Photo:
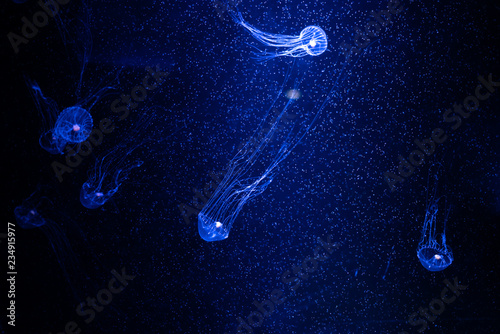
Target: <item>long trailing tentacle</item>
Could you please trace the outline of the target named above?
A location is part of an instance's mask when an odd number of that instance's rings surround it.
[[[275,47],[293,47],[301,45],[301,39],[297,36],[286,35],[278,34],[272,34],[264,32],[256,28],[252,25],[246,22],[243,18],[240,12],[230,11],[230,15],[236,23],[242,26],[246,29],[258,40],[262,43],[268,46]]]

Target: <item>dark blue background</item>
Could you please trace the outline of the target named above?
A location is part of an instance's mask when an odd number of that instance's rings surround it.
[[[408,316],[441,295],[443,280],[456,278],[469,287],[429,326],[428,333],[494,333],[498,328],[499,262],[497,225],[500,212],[498,90],[452,134],[444,144],[393,193],[382,178],[385,171],[396,171],[399,153],[405,157],[416,148],[412,140],[428,138],[434,128],[443,126],[442,113],[474,92],[478,75],[499,77],[499,8],[490,1],[471,2],[401,1],[405,10],[391,21],[372,45],[342,72],[341,42],[352,43],[356,29],[370,21],[369,11],[385,9],[388,1],[244,1],[238,6],[247,21],[266,32],[296,35],[309,24],[324,28],[330,48],[320,57],[305,57],[294,64],[304,78],[301,90],[304,105],[319,106],[341,73],[346,74],[311,130],[280,167],[268,190],[244,207],[227,240],[210,244],[199,238],[195,217],[187,224],[177,205],[195,206],[193,195],[211,181],[210,173],[223,171],[241,143],[256,131],[293,60],[281,57],[261,64],[249,58],[252,48],[245,43],[261,46],[225,12],[219,14],[211,1],[89,1],[94,47],[84,82],[88,89],[122,70],[115,92],[99,101],[93,112],[94,122],[106,117],[118,120],[109,107],[112,101],[143,81],[147,65],[171,72],[161,86],[111,134],[60,184],[55,177],[50,164],[64,158],[49,155],[38,146],[40,119],[22,77],[29,74],[61,106],[72,106],[75,61],[66,53],[53,20],[15,54],[5,36],[3,40],[2,136],[4,145],[3,172],[3,224],[15,221],[13,210],[35,190],[50,198],[55,205],[45,207],[46,216],[65,228],[83,274],[74,278],[80,299],[74,297],[46,236],[39,230],[17,230],[16,330],[7,327],[2,314],[3,329],[15,333],[58,333],[70,319],[77,322],[84,333],[236,333],[237,317],[246,318],[255,308],[251,302],[266,300],[273,289],[282,289],[288,298],[254,333],[418,333],[408,322]],[[124,139],[144,113],[154,112],[157,120],[147,136],[161,138],[176,134],[137,153],[145,162],[102,209],[88,211],[79,202],[79,191],[96,157]],[[456,259],[444,272],[427,272],[415,257],[425,213],[429,168],[434,162],[443,164],[440,192],[452,206],[447,227],[447,239]],[[124,268],[136,278],[88,325],[74,311],[83,298],[96,295],[112,277],[111,270]],[[281,281],[282,273],[299,264],[315,250],[317,237],[330,235],[340,246],[294,294]],[[8,1],[1,7],[5,35],[21,30],[21,16],[30,16],[40,9],[34,0],[19,5]],[[80,17],[81,2],[73,0],[61,10],[61,17]]]

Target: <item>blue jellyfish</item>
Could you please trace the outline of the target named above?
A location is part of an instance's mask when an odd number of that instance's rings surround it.
[[[39,114],[42,120],[39,142],[40,146],[48,152],[52,154],[61,154],[67,144],[77,144],[81,143],[87,139],[92,131],[93,127],[93,121],[90,112],[93,107],[104,94],[113,87],[108,86],[101,88],[96,92],[91,94],[83,99],[79,99],[75,105],[66,108],[60,112],[57,103],[50,98],[45,96],[37,83],[28,79],[26,79]]]
[[[164,141],[168,141],[174,134],[186,127],[188,122],[184,121],[184,125],[168,135],[160,134],[153,135],[152,123],[159,124],[166,127],[176,127],[172,124],[168,124],[159,122],[153,122],[155,115],[163,112],[158,112],[161,108],[154,107],[148,110],[147,114],[141,115],[138,121],[125,139],[115,146],[97,158],[94,167],[89,170],[88,175],[88,179],[82,186],[80,192],[80,201],[83,206],[89,209],[95,209],[101,207],[115,195],[122,183],[128,179],[132,170],[142,166],[144,162],[141,159],[134,157],[136,150],[143,146],[148,145],[148,150],[143,154],[153,154],[156,156],[164,152],[164,147],[158,144]],[[160,153],[156,152],[155,149],[160,149]]]
[[[290,77],[293,66],[292,65],[286,75],[285,80],[276,98],[268,110],[260,126],[261,130],[256,132],[236,154],[230,162],[224,177],[208,201],[198,215],[198,230],[201,237],[207,241],[219,241],[228,238],[229,233],[236,218],[246,203],[262,193],[272,181],[279,165],[291,152],[309,130],[319,114],[324,105],[320,105],[320,110],[308,112],[305,108],[309,105],[305,104],[297,106],[297,114],[305,116],[301,119],[297,118],[284,124],[284,120],[291,110],[292,106],[301,100],[294,97],[278,102],[278,98],[285,99],[284,86]],[[276,117],[272,115],[271,110],[275,110],[277,103],[284,103]],[[298,83],[294,84],[293,90],[298,91]]]
[[[84,296],[77,291],[76,287],[83,287],[85,283],[82,281],[88,278],[81,268],[81,265],[73,250],[67,235],[69,232],[73,236],[87,241],[82,231],[66,216],[62,218],[58,215],[54,214],[53,210],[49,209],[54,207],[54,203],[46,197],[40,195],[40,187],[34,192],[18,206],[14,210],[14,215],[18,226],[23,229],[37,229],[42,231],[45,235],[50,243],[52,249],[61,268],[63,275],[71,288],[76,298],[79,300]],[[64,223],[59,224],[49,217],[54,217]]]
[[[40,215],[37,209],[41,202],[34,205],[30,203],[30,197],[23,202],[23,205],[18,206],[14,209],[14,213],[17,222],[20,227],[24,229],[30,229],[40,227],[46,225],[47,220]]]
[[[106,203],[118,190],[122,183],[128,179],[132,170],[141,166],[144,162],[139,159],[132,158],[132,153],[144,144],[152,141],[152,137],[147,137],[143,139],[139,136],[147,134],[146,130],[151,121],[152,116],[141,118],[135,128],[127,137],[114,147],[97,158],[94,167],[89,170],[88,175],[88,179],[82,186],[80,193],[80,201],[83,206],[89,209],[95,209],[100,207]]]
[[[26,77],[25,80],[39,114],[42,121],[39,142],[41,147],[51,154],[61,154],[67,144],[79,144],[86,140],[92,131],[92,118],[90,113],[95,104],[112,88],[101,83],[92,89],[87,89],[86,94],[82,94],[83,77],[92,49],[92,38],[88,24],[89,14],[86,12],[83,19],[77,19],[65,21],[59,16],[55,17],[65,49],[73,51],[68,56],[71,60],[76,59],[78,64],[74,78],[74,87],[67,90],[73,93],[76,103],[61,110],[56,102],[45,95],[37,82]],[[82,7],[86,10],[86,6],[84,2]],[[68,73],[75,69],[71,67]]]
[[[97,161],[96,166],[91,171],[88,179],[83,185],[80,192],[80,201],[83,206],[89,209],[96,209],[103,205],[115,194],[122,183],[127,180],[132,169],[140,167],[144,161],[137,160],[125,165],[122,159],[134,151],[136,147],[132,147],[127,151],[118,150],[114,150]],[[124,156],[120,156],[123,152]]]
[[[242,26],[252,34],[252,36],[262,43],[267,46],[278,48],[275,53],[269,52],[264,52],[256,55],[258,60],[267,60],[275,57],[286,56],[292,57],[317,56],[322,54],[327,48],[328,44],[326,34],[323,29],[317,26],[308,26],[303,29],[298,36],[285,35],[265,33],[256,28],[245,21],[240,13],[231,12],[232,17],[236,23]]]
[[[210,199],[206,206],[202,209],[198,215],[198,230],[201,238],[207,241],[218,241],[226,239],[237,216],[247,201],[260,194],[265,190],[272,180],[272,172],[279,162],[285,158],[286,148],[283,148],[279,155],[275,157],[274,166],[270,166],[264,174],[260,178],[256,179],[251,178],[240,180],[243,171],[237,163],[233,162],[228,172],[214,194]]]
[[[285,142],[280,147],[277,152],[274,152],[270,162],[264,167],[261,175],[256,177],[251,177],[252,169],[268,146],[278,129],[278,125],[286,113],[293,100],[290,100],[278,117],[267,133],[259,140],[253,137],[240,149],[230,163],[227,171],[223,179],[209,200],[198,215],[198,230],[201,238],[207,241],[219,241],[227,238],[234,222],[239,213],[247,202],[264,191],[271,182],[275,171],[280,162],[284,160],[291,152],[289,143]]]
[[[436,238],[436,224],[438,212],[438,205],[439,199],[434,199],[433,197],[427,207],[422,232],[422,236],[417,249],[417,256],[424,268],[430,271],[441,271],[448,267],[453,261],[453,256],[451,248],[446,243],[446,237],[445,233],[449,210],[445,215],[443,224],[444,226],[441,236],[441,243]]]
[[[73,106],[62,111],[55,124],[54,133],[57,138],[61,138],[70,143],[80,143],[86,140],[92,131],[93,121],[89,112],[78,106]]]

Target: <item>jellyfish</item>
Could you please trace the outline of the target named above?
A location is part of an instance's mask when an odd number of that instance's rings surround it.
[[[219,241],[227,238],[234,222],[239,213],[247,202],[264,191],[271,182],[273,178],[275,170],[279,163],[287,157],[289,153],[289,146],[284,143],[271,159],[270,163],[265,166],[262,175],[255,177],[251,177],[251,171],[273,136],[277,129],[279,121],[287,111],[286,106],[273,125],[259,142],[254,138],[250,139],[231,161],[224,177],[212,196],[203,208],[198,215],[198,229],[200,237],[206,241]]]
[[[326,51],[328,44],[326,34],[322,28],[313,25],[305,27],[298,36],[275,34],[267,33],[260,30],[251,25],[244,20],[240,12],[235,13],[231,12],[234,21],[238,24],[242,26],[251,33],[253,37],[263,44],[277,49],[274,53],[265,51],[258,54],[256,54],[256,58],[262,61],[277,57],[286,56],[291,57],[318,56]]]
[[[117,192],[122,184],[128,180],[133,170],[142,166],[145,162],[137,156],[153,155],[155,159],[166,152],[169,153],[161,143],[171,140],[171,137],[186,127],[188,123],[193,122],[193,119],[182,121],[183,126],[177,126],[176,122],[168,123],[166,121],[158,119],[154,121],[157,116],[165,113],[164,109],[156,106],[148,109],[144,114],[139,116],[132,129],[128,132],[124,139],[115,146],[97,157],[94,166],[88,172],[88,179],[82,186],[80,192],[80,201],[83,206],[89,209],[96,209],[102,206],[112,198]],[[168,135],[164,133],[164,128],[171,129],[176,129]],[[147,151],[137,153],[138,149],[147,145]],[[160,129],[153,128],[154,124],[161,125]]]
[[[446,224],[448,219],[449,209],[446,213],[443,222],[444,226],[440,242],[436,239],[436,227],[438,212],[438,207],[439,197],[437,200],[433,197],[427,207],[421,239],[418,246],[417,252],[417,256],[424,268],[430,271],[440,271],[446,269],[453,261],[453,254],[451,248],[446,243]]]
[[[257,196],[263,193],[272,181],[280,165],[300,142],[317,118],[324,104],[319,105],[319,110],[306,111],[308,104],[301,105],[298,98],[290,98],[285,92],[284,87],[290,78],[293,68],[293,64],[287,72],[284,82],[271,106],[267,111],[259,128],[251,138],[246,142],[229,163],[224,177],[212,195],[198,215],[198,230],[200,237],[206,241],[219,241],[228,238],[231,229],[235,220],[245,204]],[[304,116],[284,123],[294,105],[297,110],[296,114]],[[293,89],[298,92],[300,83],[296,81],[293,85]],[[279,111],[276,117],[270,114],[276,107]],[[278,104],[282,103],[283,107],[277,108]]]
[[[147,129],[151,122],[153,116],[142,116],[128,136],[115,146],[97,158],[94,167],[89,170],[87,181],[82,185],[80,193],[80,201],[83,206],[89,209],[95,209],[104,205],[118,190],[122,183],[128,179],[132,170],[141,166],[144,162],[138,158],[134,158],[132,154],[141,146],[154,140],[152,136],[148,136]]]
[[[45,96],[37,82],[26,79],[29,88],[32,96],[35,102],[35,106],[42,120],[39,143],[43,149],[52,154],[62,154],[67,144],[79,144],[85,141],[89,136],[92,131],[93,125],[93,120],[90,112],[94,106],[112,87],[108,86],[104,87],[84,98],[78,100],[76,104],[68,107],[61,111],[54,100]]]
[[[91,84],[84,85],[83,77],[92,49],[92,38],[88,24],[88,12],[83,19],[63,20],[59,15],[55,17],[65,49],[73,51],[67,57],[78,60],[74,77],[74,86],[66,90],[73,96],[75,103],[62,109],[58,105],[53,99],[45,95],[37,81],[25,76],[25,81],[32,97],[39,115],[42,121],[39,142],[43,149],[52,154],[62,154],[67,144],[79,144],[85,141],[92,131],[92,123],[91,110],[102,97],[114,87],[103,85],[103,81],[91,88]],[[71,67],[65,71],[72,73],[75,67]],[[87,86],[86,93],[82,93],[84,86]],[[85,10],[87,4],[83,3],[83,7]]]
[[[89,209],[96,209],[103,205],[115,194],[122,183],[127,180],[132,169],[140,167],[144,161],[137,160],[125,165],[123,159],[136,149],[131,147],[128,151],[123,152],[116,149],[97,161],[95,168],[91,172],[88,180],[83,185],[80,192],[80,201],[83,206]],[[108,183],[106,178],[110,178]],[[124,156],[120,155],[124,152]]]
[[[54,130],[55,136],[64,140],[70,143],[80,143],[86,140],[92,131],[93,121],[90,113],[86,110],[78,106],[72,106],[74,107],[69,107],[63,110],[57,119]]]
[[[47,238],[62,271],[64,278],[68,283],[76,299],[80,301],[84,294],[79,293],[76,287],[81,288],[85,286],[88,277],[82,269],[81,264],[75,254],[70,242],[69,236],[76,238],[80,241],[87,242],[85,235],[73,221],[60,212],[54,212],[54,202],[47,197],[40,195],[43,188],[39,187],[35,191],[18,206],[14,210],[14,215],[18,226],[23,229],[37,229],[43,232]]]
[[[265,190],[272,180],[272,173],[275,166],[270,166],[267,170],[260,178],[256,179],[248,178],[241,181],[237,179],[243,174],[244,169],[235,162],[230,168],[229,172],[224,179],[222,183],[222,187],[219,186],[214,195],[198,215],[198,230],[201,238],[207,241],[219,241],[228,238],[232,226],[237,216],[247,201],[260,194]],[[277,165],[280,160],[284,159],[286,151],[285,147],[275,159],[273,164]]]
[[[38,212],[37,207],[40,204],[34,205],[26,205],[24,202],[23,205],[15,207],[14,213],[18,224],[21,228],[26,229],[30,229],[40,227],[47,224],[47,220],[42,217]]]

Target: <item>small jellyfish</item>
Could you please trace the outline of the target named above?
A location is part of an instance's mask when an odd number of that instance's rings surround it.
[[[443,230],[440,242],[437,240],[436,233],[436,228],[438,217],[438,206],[440,198],[436,196],[437,187],[435,186],[433,195],[427,201],[427,205],[421,239],[418,246],[417,252],[417,256],[424,268],[430,271],[441,271],[448,267],[454,261],[452,250],[446,243],[446,225],[450,210],[448,209],[445,213],[443,219]],[[435,179],[437,184],[437,173]]]
[[[80,201],[83,206],[89,209],[95,209],[100,207],[103,205],[115,194],[122,183],[127,180],[132,169],[140,167],[144,162],[139,160],[122,166],[121,154],[115,154],[119,152],[119,149],[105,156],[100,160],[97,161],[96,166],[91,172],[88,180],[83,185],[80,192]],[[136,148],[131,148],[128,152],[124,152],[125,156],[131,153]],[[110,178],[110,182],[107,182],[106,178]]]
[[[250,32],[252,36],[262,43],[267,46],[278,48],[275,53],[267,52],[262,52],[256,55],[258,60],[267,60],[275,57],[286,56],[292,57],[317,56],[321,55],[327,48],[328,44],[326,34],[324,30],[317,26],[308,26],[303,29],[298,36],[274,34],[266,33],[256,28],[245,21],[240,13],[231,12],[232,17],[236,23],[242,26]]]
[[[198,229],[200,237],[206,241],[220,241],[228,238],[229,233],[236,218],[246,202],[263,192],[272,181],[272,173],[274,168],[270,167],[260,178],[256,179],[251,178],[247,179],[240,179],[241,177],[233,168],[235,166],[231,166],[230,174],[226,174],[226,176],[216,191],[214,195],[198,215]],[[285,149],[278,155],[280,160],[284,157]]]
[[[441,271],[448,267],[454,261],[452,250],[446,243],[446,237],[445,232],[448,215],[447,214],[444,220],[444,225],[443,232],[441,235],[441,242],[438,241],[436,237],[436,225],[438,210],[438,199],[427,208],[427,209],[424,221],[421,240],[417,250],[417,256],[424,268],[430,271]]]
[[[93,130],[93,120],[90,111],[97,102],[111,87],[103,87],[96,92],[80,100],[74,105],[66,108],[60,112],[57,103],[49,97],[44,96],[41,89],[38,84],[34,81],[27,79],[27,84],[31,91],[37,109],[42,120],[41,131],[39,139],[39,144],[43,149],[52,154],[62,154],[67,144],[77,144],[81,143],[87,139]]]
[[[77,258],[70,243],[68,236],[70,235],[86,242],[86,239],[82,231],[75,225],[73,221],[66,216],[62,217],[61,213],[55,213],[52,209],[55,203],[40,193],[40,187],[19,205],[14,210],[14,215],[18,226],[23,229],[39,229],[44,233],[48,240],[65,278],[71,288],[76,299],[79,300],[85,296],[77,290],[86,285],[85,280],[88,278],[82,269],[81,264]],[[61,224],[55,222],[60,220]]]
[[[42,217],[39,213],[37,209],[38,205],[34,206],[23,204],[24,205],[17,206],[14,210],[15,217],[18,224],[21,228],[25,229],[29,229],[36,228],[47,224],[47,220]]]
[[[92,118],[90,113],[94,105],[113,87],[102,85],[103,80],[98,84],[84,83],[83,77],[92,49],[92,37],[90,32],[88,20],[87,6],[84,2],[85,15],[83,19],[63,20],[60,16],[56,16],[56,22],[66,51],[72,52],[68,56],[72,61],[76,60],[78,66],[71,66],[69,70],[65,69],[71,75],[74,85],[66,89],[77,102],[62,110],[54,100],[44,95],[40,86],[35,80],[25,77],[25,81],[32,97],[39,115],[42,121],[39,142],[43,149],[52,154],[62,154],[67,144],[78,144],[86,140],[92,131]]]
[[[54,130],[55,136],[64,140],[70,143],[80,143],[86,140],[92,131],[93,121],[89,112],[78,106],[73,106],[62,111],[56,122]]]
[[[144,162],[132,157],[132,153],[138,149],[139,147],[152,140],[148,138],[142,140],[141,135],[147,135],[146,129],[150,123],[152,117],[143,117],[138,123],[136,127],[127,137],[114,147],[97,158],[94,167],[89,170],[88,175],[88,179],[82,186],[80,193],[80,201],[83,206],[89,209],[95,209],[100,207],[106,203],[118,190],[122,183],[128,179],[132,170],[141,166]]]

